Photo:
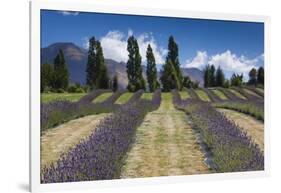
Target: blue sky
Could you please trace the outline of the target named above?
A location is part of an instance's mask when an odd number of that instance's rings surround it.
[[[148,42],[152,45],[159,69],[164,62],[167,51],[168,36],[173,35],[179,47],[179,56],[182,67],[196,67],[201,69],[208,63],[220,66],[229,74],[233,72],[242,73],[246,73],[252,67],[257,67],[263,65],[264,41],[264,27],[263,23],[238,22],[209,20],[178,18],[136,16],[109,14],[101,14],[77,12],[57,11],[51,11],[45,10],[41,12],[41,46],[44,47],[56,42],[72,42],[82,47],[87,48],[87,40],[93,36],[100,40],[103,48],[105,57],[121,61],[127,61],[126,41],[128,36],[133,34],[138,40],[143,61],[145,64],[145,52]]]

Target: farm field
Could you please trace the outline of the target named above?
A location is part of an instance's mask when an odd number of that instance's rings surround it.
[[[146,101],[153,104],[158,100],[160,106],[150,111],[143,111],[144,115],[143,120],[133,122],[135,131],[129,139],[128,149],[122,153],[122,157],[116,169],[113,168],[115,178],[128,178],[160,176],[181,175],[202,174],[223,171],[236,171],[235,169],[225,168],[216,168],[216,152],[213,157],[211,152],[206,147],[207,143],[202,134],[203,130],[198,129],[197,120],[192,117],[197,113],[195,104],[202,105],[213,105],[221,107],[213,110],[220,114],[226,116],[230,123],[235,123],[239,128],[240,132],[246,132],[250,142],[248,143],[257,144],[262,153],[264,148],[263,140],[264,126],[262,121],[257,120],[254,115],[242,113],[236,104],[236,109],[229,110],[227,105],[238,103],[229,99],[220,91],[212,88],[208,91],[212,91],[222,102],[213,102],[208,94],[207,90],[197,89],[178,92],[183,105],[187,102],[192,109],[186,111],[179,107],[175,94],[170,92],[166,93],[161,93],[156,101],[155,94],[140,92],[135,93],[125,92],[118,93],[106,92],[92,93],[87,96],[87,103],[95,105],[91,108],[105,108],[99,104],[109,101],[104,105],[109,108],[106,113],[97,113],[76,118],[49,129],[42,132],[41,141],[41,167],[44,172],[51,163],[56,165],[57,162],[60,162],[62,153],[66,155],[71,151],[76,150],[83,139],[86,140],[95,136],[95,130],[101,126],[106,130],[102,123],[104,119],[114,116],[114,108],[122,108],[122,106],[134,106]],[[58,94],[59,101],[68,99],[71,95]],[[133,118],[131,113],[125,118],[129,120]],[[254,103],[241,105],[243,109],[245,105],[249,106]],[[77,101],[72,104],[83,104]],[[232,158],[233,162],[237,162],[236,158]],[[246,97],[241,101],[247,101]],[[114,100],[107,100],[110,98],[114,98]],[[87,178],[83,178],[80,180],[87,180]],[[146,105],[141,105],[142,109]],[[249,146],[250,149],[254,147]]]

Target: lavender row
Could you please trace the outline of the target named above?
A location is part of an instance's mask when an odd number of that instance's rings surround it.
[[[208,147],[212,155],[212,160],[214,164],[214,168],[213,169],[219,172],[232,172],[247,171],[264,170],[264,156],[258,146],[252,142],[251,138],[248,137],[234,122],[230,121],[221,113],[217,111],[208,103],[199,100],[193,99],[186,100],[185,102],[180,101],[180,99],[174,92],[174,100],[176,107],[184,111],[189,114],[195,127],[200,131],[202,140]]]
[[[121,168],[124,163],[124,157],[132,144],[136,130],[143,120],[147,112],[152,109],[158,108],[161,98],[159,92],[155,92],[153,99],[150,103],[148,100],[139,100],[133,103],[129,103],[120,107],[116,112],[109,116],[97,126],[95,133],[91,134],[87,139],[82,141],[75,147],[66,154],[61,156],[61,158],[55,163],[46,168],[43,169],[41,179],[42,183],[72,182],[80,181],[97,180],[114,179],[120,177]]]
[[[76,118],[85,116],[87,115],[103,113],[108,113],[114,111],[119,108],[120,105],[111,103],[94,103],[96,104],[90,103],[84,103],[64,101],[57,101],[46,104],[41,104],[41,130],[43,131],[47,129],[68,121]]]

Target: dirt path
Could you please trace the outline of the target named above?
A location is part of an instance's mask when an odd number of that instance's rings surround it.
[[[77,144],[83,139],[90,135],[93,131],[98,123],[106,116],[109,114],[105,113],[104,114],[92,115],[77,119],[70,121],[55,128],[48,130],[41,138],[41,167],[45,166],[57,160],[61,154],[66,152]]]
[[[258,144],[262,151],[263,149],[264,151],[264,124],[260,121],[257,120],[252,117],[236,111],[225,109],[217,109],[221,112],[225,114],[227,118],[233,121],[239,126],[251,137],[254,142],[254,143]]]
[[[124,167],[122,169],[121,178],[146,177],[159,176],[182,175],[208,173],[210,172],[207,166],[204,162],[204,157],[199,145],[196,141],[193,131],[188,124],[184,113],[175,109],[172,103],[171,93],[162,93],[162,100],[161,105],[158,110],[150,113],[146,116],[144,121],[141,126],[137,129],[136,140],[131,150],[128,154]]]

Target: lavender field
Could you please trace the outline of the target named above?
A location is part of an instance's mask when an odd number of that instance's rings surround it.
[[[67,182],[145,177],[202,174],[229,172],[254,171],[264,169],[263,140],[263,98],[255,95],[245,95],[245,99],[240,99],[235,95],[222,94],[230,91],[226,89],[216,92],[212,89],[187,89],[180,92],[174,90],[169,93],[161,93],[160,89],[152,93],[144,93],[143,89],[135,93],[119,92],[113,93],[106,90],[97,90],[73,102],[59,99],[42,104],[41,122],[42,126],[42,147],[45,153],[41,155],[41,183],[48,183]],[[237,117],[230,116],[229,112],[235,112],[242,115],[240,117],[252,117],[242,121],[247,125],[246,121],[254,121],[262,134],[257,134],[258,129],[243,126]],[[229,109],[222,113],[221,109]],[[70,135],[64,135],[70,131]],[[60,146],[64,148],[55,148]]]

